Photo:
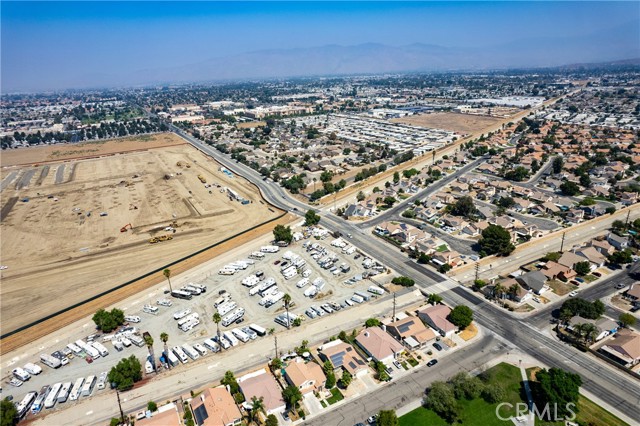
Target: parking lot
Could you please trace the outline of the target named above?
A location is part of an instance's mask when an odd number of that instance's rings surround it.
[[[240,308],[245,309],[241,324],[220,325],[221,332],[256,324],[267,330],[279,331],[285,328],[274,321],[275,317],[285,312],[282,298],[268,307],[261,306],[260,301],[281,292],[291,295],[290,312],[306,322],[320,321],[332,311],[346,309],[359,303],[351,300],[357,291],[373,300],[377,295],[367,291],[375,282],[366,278],[387,270],[349,244],[348,238],[337,239],[320,229],[308,232],[289,247],[280,248],[274,254],[261,251],[262,245],[247,247],[245,252],[230,262],[221,260],[211,265],[206,274],[201,274],[193,284],[206,287],[206,292],[186,300],[173,297],[159,290],[149,292],[125,309],[125,315],[135,320],[139,317],[140,322],[129,322],[128,327],[135,327],[135,336],[148,331],[153,338],[156,357],[162,350],[161,333],[168,333],[168,348],[187,343],[195,346],[217,335],[213,316],[218,310],[214,305],[222,297],[233,304],[229,312],[224,312],[223,318]],[[3,397],[10,395],[19,401],[28,391],[39,391],[42,386],[62,382],[75,382],[79,377],[98,376],[112,367],[122,358],[134,355],[144,364],[148,351],[145,345],[137,346],[132,343],[118,351],[114,342],[135,341],[131,335],[127,340],[123,335],[94,333],[94,339],[108,349],[110,355],[85,360],[87,353],[72,355],[67,365],[55,370],[43,365],[41,374],[32,377],[20,387],[13,387],[8,384],[11,374],[11,369],[3,371]],[[94,329],[90,320],[70,341],[57,340],[53,348],[40,348],[43,353],[64,350],[67,344],[82,338],[85,342]],[[186,332],[180,330],[174,314],[186,310],[198,314],[198,323]],[[232,275],[222,275],[218,272],[229,263],[236,263],[242,260],[248,261],[244,269],[240,268]],[[252,288],[270,279],[276,283],[264,294],[249,295]],[[178,278],[172,280],[172,290],[177,290],[190,283]],[[242,281],[257,274],[261,276],[253,287],[243,285]],[[282,270],[290,269],[294,259],[299,265],[287,280]],[[70,401],[42,411],[49,412],[75,403]],[[12,369],[28,362],[40,363],[39,359],[17,361]],[[315,318],[305,313],[312,306],[316,308]],[[255,335],[250,337],[265,340],[265,349],[273,343]],[[167,302],[157,303],[164,300],[171,301],[171,306],[164,306]],[[298,287],[301,280],[307,280],[306,285]],[[251,255],[257,252],[264,253],[263,257]],[[367,302],[361,297],[355,299],[362,303]],[[317,291],[310,291],[316,282]],[[316,293],[314,297],[304,296],[308,294]],[[94,393],[102,391],[95,388]]]

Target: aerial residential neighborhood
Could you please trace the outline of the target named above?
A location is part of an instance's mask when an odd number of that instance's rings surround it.
[[[3,47],[0,129],[0,378],[1,426],[32,425],[188,426],[367,425],[497,425],[631,426],[640,424],[640,84],[639,8],[637,2],[394,3],[56,2],[3,2],[2,25]]]

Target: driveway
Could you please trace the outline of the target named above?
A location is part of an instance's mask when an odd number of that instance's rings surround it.
[[[322,406],[320,402],[313,392],[309,392],[303,396],[303,403],[309,414],[310,415],[314,415],[319,413],[323,410]]]

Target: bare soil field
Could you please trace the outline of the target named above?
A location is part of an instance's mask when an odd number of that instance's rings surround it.
[[[61,161],[73,158],[80,158],[95,157],[112,154],[163,147],[186,144],[185,140],[173,133],[156,134],[97,141],[92,141],[70,144],[63,144],[3,150],[0,159],[0,166],[5,167],[15,165],[24,165],[40,163]]]
[[[391,121],[423,127],[436,128],[452,131],[462,134],[470,134],[494,125],[503,119],[497,118],[465,114],[444,112],[438,112],[427,114],[420,114],[391,120]]]
[[[2,216],[0,250],[2,261],[9,268],[1,272],[0,304],[2,335],[128,281],[267,220],[275,218],[281,213],[265,204],[253,184],[237,176],[230,177],[219,171],[219,164],[188,145],[183,145],[139,151],[90,159],[74,160],[42,166],[21,168],[16,179],[18,187],[10,186],[1,192]],[[226,187],[250,202],[244,205],[229,197]],[[150,244],[150,238],[168,235],[173,239]],[[175,231],[165,229],[174,221],[178,222]],[[217,184],[207,188],[199,179],[199,175],[209,184]],[[44,167],[50,168],[43,178]],[[130,223],[125,232],[120,229]]]

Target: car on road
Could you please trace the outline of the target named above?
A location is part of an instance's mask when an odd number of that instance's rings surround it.
[[[621,289],[625,287],[626,285],[622,283],[619,283],[615,285],[616,290],[617,289]]]
[[[578,292],[577,291],[573,291],[569,293],[569,295],[570,297],[574,297],[578,295]]]
[[[434,359],[430,360],[426,365],[429,367],[431,367],[437,364],[438,362],[438,360]]]
[[[352,234],[350,233],[347,234],[348,238],[353,238]]]

